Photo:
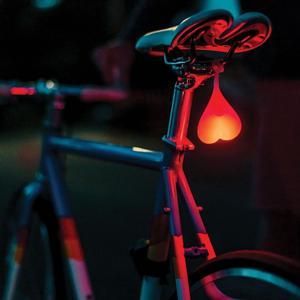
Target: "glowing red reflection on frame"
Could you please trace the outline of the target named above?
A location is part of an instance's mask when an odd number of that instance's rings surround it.
[[[217,142],[220,140],[227,141],[231,140],[235,138],[239,135],[242,126],[241,121],[238,115],[224,97],[219,87],[219,76],[217,73],[214,78],[214,82],[213,91],[209,101],[199,121],[198,126],[198,131],[197,131],[199,139],[204,143],[208,144],[212,144]]]

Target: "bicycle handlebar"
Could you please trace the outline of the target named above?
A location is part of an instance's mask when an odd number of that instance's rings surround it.
[[[124,89],[113,87],[107,87],[88,85],[81,85],[77,86],[69,85],[60,85],[52,81],[38,81],[33,83],[11,82],[0,82],[0,96],[23,96],[46,95],[75,96],[79,97],[83,102],[116,102],[125,100],[128,96],[128,92]]]

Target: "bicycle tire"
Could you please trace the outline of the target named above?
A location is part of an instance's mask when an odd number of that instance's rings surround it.
[[[194,272],[189,277],[189,281],[192,300],[200,299],[203,300],[207,299],[220,300],[234,299],[253,300],[285,300],[300,299],[300,264],[290,259],[270,252],[254,250],[241,250],[224,254],[217,257],[204,263]],[[169,300],[177,299],[176,291]]]
[[[59,229],[49,197],[43,195],[38,197],[34,202],[29,236],[24,258],[20,267],[20,273],[13,299],[16,300],[42,300],[67,299],[67,291],[64,273],[63,259],[61,253],[62,249],[59,237]],[[20,203],[25,185],[23,185],[13,196],[9,204],[2,228],[2,234],[0,256],[0,267],[3,272],[0,272],[0,292],[4,291],[5,284],[7,280],[9,263],[8,259],[12,243],[16,240],[17,228],[17,216],[19,204]],[[0,295],[4,299],[5,295]]]

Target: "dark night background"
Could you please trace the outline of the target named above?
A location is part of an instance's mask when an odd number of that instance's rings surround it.
[[[269,1],[241,1],[242,11],[259,11],[270,17],[273,25],[273,32],[269,41],[259,49],[232,62],[221,77],[221,82],[224,93],[241,116],[244,125],[242,135],[230,143],[224,143],[207,146],[197,141],[195,130],[198,119],[210,94],[211,81],[197,95],[193,110],[190,136],[197,149],[187,157],[187,173],[197,200],[205,209],[203,216],[218,253],[235,249],[258,248],[264,222],[257,198],[257,162],[263,147],[258,138],[261,124],[265,124],[262,114],[266,106],[271,107],[267,119],[277,124],[281,131],[280,120],[291,120],[284,112],[286,107],[295,112],[300,109],[299,65],[300,39],[298,30],[300,19],[291,3],[273,0]],[[92,50],[114,38],[127,20],[136,1],[64,0],[56,7],[46,10],[36,9],[31,0],[0,0],[0,80],[15,80],[30,81],[42,78],[70,84],[104,84],[103,80],[91,57]],[[105,299],[137,299],[139,281],[128,255],[128,250],[135,240],[146,235],[152,210],[157,174],[125,166],[70,157],[67,162],[68,166],[67,178],[73,200],[72,204],[82,238],[96,296]],[[161,148],[160,137],[165,131],[166,122],[164,118],[169,110],[170,89],[174,78],[163,64],[155,59],[136,54],[132,71],[131,90],[143,91],[132,94],[125,104],[111,106],[107,104],[83,105],[76,99],[69,99],[65,114],[68,131],[85,138],[101,139],[122,144]],[[17,186],[31,177],[38,162],[39,136],[43,104],[20,99],[11,103],[0,97],[0,185],[1,191],[0,220],[3,216],[9,196]],[[298,135],[290,136],[287,147],[299,149]],[[164,23],[164,10],[159,10],[158,25],[154,25],[153,29],[169,25]],[[299,133],[299,121],[293,116],[294,132]],[[278,132],[278,144],[284,143],[285,134]],[[277,147],[275,143],[269,142],[266,146]]]
[[[95,47],[114,37],[122,28],[122,22],[127,21],[135,1],[131,1],[63,0],[61,4],[51,9],[45,10],[38,9],[33,6],[34,0],[2,0],[0,9],[1,17],[0,23],[1,33],[0,39],[1,43],[1,78],[6,79],[16,78],[24,80],[34,80],[41,77],[54,78],[60,81],[77,83],[98,81],[97,71],[90,58],[91,50]],[[284,5],[279,1],[242,1],[241,4],[243,12],[252,11],[258,11],[264,13],[271,18],[274,28],[272,37],[268,44],[258,51],[250,54],[256,58],[256,64],[260,61],[257,57],[262,57],[263,63],[263,68],[256,68],[257,73],[264,76],[297,78],[296,54],[299,49],[299,38],[296,30],[298,21],[293,6]],[[166,20],[170,19],[168,7],[162,4],[164,11],[160,11],[159,17],[155,16],[150,27],[155,28],[168,25]],[[176,1],[172,4],[176,7],[180,1]],[[164,12],[167,17],[163,19]]]

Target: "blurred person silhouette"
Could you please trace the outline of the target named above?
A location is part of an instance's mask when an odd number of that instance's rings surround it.
[[[187,17],[200,11],[215,9],[227,9],[236,17],[240,11],[239,0],[233,0],[222,1],[218,0],[195,0],[187,2],[182,0],[172,1],[171,6],[169,1],[151,0],[140,0],[133,9],[127,21],[115,38],[105,44],[94,49],[93,54],[93,60],[98,67],[105,82],[109,84],[118,84],[126,86],[130,83],[130,75],[133,62],[136,54],[134,49],[135,43],[139,37],[148,32],[159,29],[176,25]],[[155,73],[160,77],[159,72]]]
[[[135,51],[135,44],[139,37],[148,32],[155,30],[177,25],[186,18],[200,11],[215,9],[226,9],[231,11],[233,15],[237,16],[240,12],[239,1],[235,0],[222,1],[218,0],[194,0],[190,1],[176,0],[171,3],[169,1],[149,0],[139,0],[134,6],[129,15],[127,20],[116,35],[105,43],[95,48],[92,54],[92,58],[100,73],[103,81],[110,85],[114,85],[124,87],[130,87],[132,91],[129,103],[126,109],[120,114],[117,122],[121,123],[125,123],[133,129],[138,128],[141,130],[146,130],[149,134],[158,133],[162,134],[162,130],[165,126],[166,117],[168,113],[168,106],[160,104],[170,99],[170,95],[171,87],[174,83],[174,75],[170,68],[166,68],[158,59],[141,54]],[[157,106],[160,106],[160,114],[157,114]]]

